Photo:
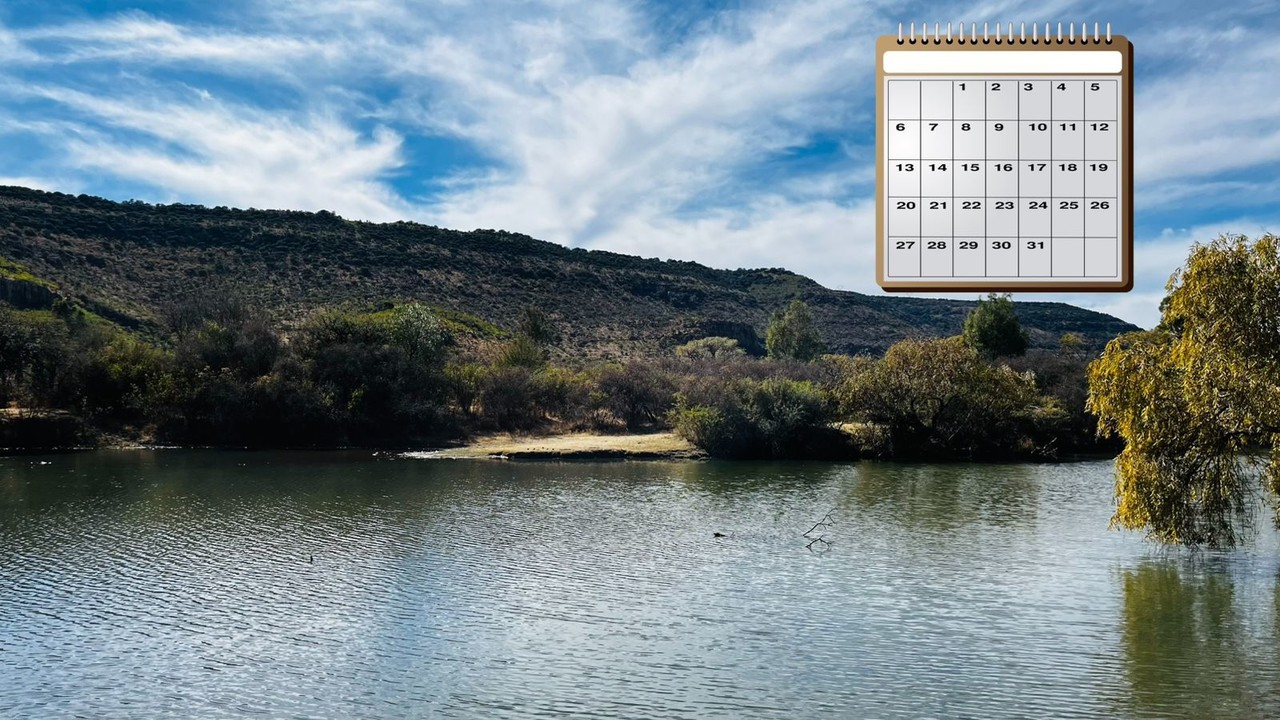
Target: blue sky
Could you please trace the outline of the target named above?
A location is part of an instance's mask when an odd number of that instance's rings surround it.
[[[461,229],[502,228],[565,244],[728,267],[785,267],[837,288],[874,293],[874,39],[903,22],[1107,22],[1135,43],[1136,288],[1129,294],[1020,295],[1019,299],[1056,299],[1102,310],[1144,326],[1155,324],[1165,282],[1192,244],[1226,233],[1280,232],[1280,20],[1270,1],[1223,3],[1211,9],[1193,2],[1008,2],[914,3],[819,0],[774,1],[486,0],[225,0],[221,2],[60,2],[0,1],[0,182],[128,200],[335,211],[346,217],[381,221],[407,219]]]

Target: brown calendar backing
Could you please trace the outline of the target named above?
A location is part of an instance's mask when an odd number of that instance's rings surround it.
[[[1006,35],[991,35],[989,41],[958,36],[950,41],[946,35],[909,38],[900,39],[898,35],[880,35],[876,45],[877,191],[876,197],[877,219],[876,255],[877,281],[886,291],[953,291],[1008,292],[1043,291],[1092,291],[1127,292],[1133,287],[1133,111],[1133,45],[1122,35],[1111,35],[1111,41],[1076,38],[1074,42],[1041,36],[1036,43],[1029,37],[1024,40]],[[885,121],[886,103],[884,56],[887,51],[901,51],[946,53],[960,51],[1002,52],[1019,51],[1087,51],[1112,50],[1122,53],[1123,65],[1120,73],[1098,73],[1099,78],[1121,78],[1123,86],[1118,112],[1123,121],[1120,152],[1121,162],[1118,193],[1124,200],[1119,225],[1119,281],[1026,281],[1013,284],[981,278],[939,282],[935,280],[919,281],[885,278],[885,265],[887,246],[885,203],[887,190],[885,173],[887,145]],[[1060,73],[959,73],[929,72],[929,76],[940,77],[980,74],[994,78],[1005,76],[1033,76],[1054,77]]]

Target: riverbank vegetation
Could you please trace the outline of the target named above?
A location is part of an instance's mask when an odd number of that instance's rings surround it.
[[[766,333],[767,355],[753,357],[731,337],[693,339],[658,356],[602,364],[553,359],[556,320],[537,308],[526,308],[509,331],[415,303],[316,312],[292,328],[284,328],[230,293],[210,292],[178,301],[165,312],[166,337],[147,341],[68,301],[47,310],[0,309],[0,400],[16,414],[69,417],[104,438],[170,444],[268,447],[417,446],[452,443],[479,433],[647,432],[671,430],[714,457],[807,457],[1048,458],[1097,449],[1092,435],[1077,431],[1096,422],[1083,410],[1085,357],[1065,337],[1061,348],[1009,356],[998,351],[1000,332],[1020,333],[1008,299],[993,297],[974,310],[979,325],[991,311],[1007,317],[980,337],[902,341],[880,357],[824,354],[824,342],[807,305],[797,299],[775,313]],[[5,419],[7,445],[35,444],[32,423]],[[84,443],[86,437],[63,428],[45,444]]]

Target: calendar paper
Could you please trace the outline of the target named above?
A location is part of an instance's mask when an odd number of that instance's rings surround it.
[[[1035,290],[1128,291],[1132,286],[1132,45],[1125,37],[1023,41],[1016,37],[984,40],[882,36],[877,43],[877,165],[877,281],[886,290],[1030,291]]]

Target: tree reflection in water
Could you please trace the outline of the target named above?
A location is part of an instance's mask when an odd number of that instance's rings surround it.
[[[1151,560],[1123,572],[1122,641],[1130,695],[1127,710],[1138,716],[1205,718],[1256,718],[1280,716],[1280,680],[1276,675],[1280,614],[1269,612],[1265,622],[1251,622],[1250,605],[1239,598],[1231,569],[1201,558],[1182,563],[1171,558],[1166,561]],[[1280,610],[1280,586],[1276,586],[1276,610]]]

